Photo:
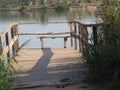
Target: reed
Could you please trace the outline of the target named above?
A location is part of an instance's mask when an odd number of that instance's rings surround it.
[[[86,55],[87,60],[89,69],[89,74],[88,72],[89,79],[95,81],[95,82],[99,82],[104,83],[104,84],[106,88],[105,90],[120,90],[120,36],[119,38],[120,34],[120,1],[118,0],[105,0],[104,2],[104,6],[102,10],[103,18],[102,16],[105,26],[98,30],[98,45],[93,46],[91,51]]]

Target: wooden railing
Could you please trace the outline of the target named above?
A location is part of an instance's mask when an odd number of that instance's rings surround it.
[[[64,40],[64,48],[68,47],[67,46],[67,38],[69,38],[69,36],[41,36],[37,38],[40,38],[41,44],[41,46],[42,50],[44,47],[44,43],[43,39],[46,38],[50,38],[54,39],[59,38],[63,38]]]
[[[11,57],[10,56],[10,52],[13,52],[11,54],[14,55],[15,55],[18,50],[19,46],[19,42],[18,39],[19,39],[17,34],[18,32],[18,25],[19,24],[15,23],[10,25],[0,34],[0,55],[6,55],[7,53],[7,57]]]
[[[71,47],[74,47],[76,49],[74,50],[79,50],[80,53],[81,51],[84,55],[88,50],[89,52],[90,46],[95,45],[99,44],[98,43],[98,40],[97,29],[105,24],[101,23],[97,24],[83,24],[79,22],[75,21],[68,22],[70,23],[70,32],[75,32],[70,34],[71,36]],[[89,43],[88,40],[89,42],[88,37],[89,33],[87,32],[89,32],[88,27],[89,27],[93,28],[90,30],[92,30],[93,40],[92,39],[93,43]]]
[[[5,29],[0,35],[0,55],[5,54],[7,54],[7,57],[10,57],[10,53],[12,50],[12,55],[14,55],[18,52],[19,48],[19,35],[45,35],[43,36],[39,36],[38,38],[40,39],[41,43],[41,48],[44,48],[44,44],[43,39],[46,38],[63,38],[64,40],[64,48],[66,48],[66,44],[67,38],[70,38],[71,43],[71,47],[74,47],[74,49],[79,51],[80,52],[84,54],[85,53],[89,50],[89,46],[92,45],[96,45],[98,44],[97,29],[99,27],[103,26],[103,24],[83,24],[79,22],[75,21],[70,21],[72,22],[68,22],[70,27],[70,31],[68,32],[48,32],[44,33],[40,32],[19,32],[18,27],[19,24],[39,24],[40,23],[16,23],[12,24]],[[89,32],[88,34],[88,27],[91,27],[92,28],[93,38],[93,43],[89,43],[88,36]],[[68,35],[69,33],[69,36],[64,36],[60,34],[66,34]],[[60,35],[58,36],[53,36],[55,35]],[[52,36],[47,36],[47,35],[51,35]],[[59,22],[56,23],[59,24]],[[64,23],[66,22],[61,22]],[[4,44],[5,41],[5,46]],[[54,23],[53,21],[52,23]]]

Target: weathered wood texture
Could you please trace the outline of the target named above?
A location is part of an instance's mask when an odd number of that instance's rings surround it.
[[[71,36],[71,47],[74,47],[76,49],[74,50],[79,50],[79,52],[83,52],[83,54],[87,52],[89,48],[87,47],[91,44],[92,46],[92,43],[90,43],[88,42],[88,38],[89,32],[88,34],[89,30],[88,32],[88,27],[91,27],[92,28],[93,36],[93,44],[95,45],[99,44],[98,43],[98,41],[97,28],[98,28],[102,26],[104,26],[104,24],[103,23],[97,24],[83,24],[77,21],[73,21],[69,22],[70,24],[70,31],[75,32],[70,34]],[[74,37],[74,41],[73,39]]]
[[[69,36],[41,36],[37,38],[40,38],[41,46],[42,50],[44,47],[44,40],[42,39],[47,38],[53,38],[51,39],[59,38],[63,38],[64,40],[64,48],[68,47],[67,46],[67,38],[71,37]]]
[[[9,48],[10,50],[9,44],[9,40],[8,31],[5,35],[6,45],[8,48],[7,57],[10,57],[10,53]]]
[[[82,67],[83,62],[81,56],[87,52],[89,43],[88,40],[88,27],[91,27],[93,32],[93,45],[97,45],[98,43],[97,28],[103,25],[104,24],[83,24],[79,22],[75,21],[70,21],[72,22],[68,22],[70,26],[70,31],[68,32],[23,32],[18,32],[18,25],[21,24],[41,24],[39,23],[22,23],[16,24],[18,23],[12,24],[3,31],[0,35],[0,55],[3,54],[7,54],[8,57],[10,57],[10,50],[12,47],[12,54],[14,55],[18,52],[18,57],[17,55],[16,57],[17,63],[13,63],[14,68],[17,70],[17,74],[15,78],[15,83],[17,86],[24,87],[28,86],[26,87],[37,85],[51,85],[59,84],[61,79],[68,78],[73,82],[78,82],[84,79],[84,74],[83,74],[86,69]],[[19,35],[43,35],[38,37],[40,39],[41,43],[41,48],[43,49],[21,49],[19,52],[18,51],[19,47]],[[49,48],[44,48],[44,43],[43,39],[45,39],[46,38],[53,38],[51,39],[59,38],[63,38],[64,44],[64,48],[51,49]],[[70,37],[71,41],[71,47],[74,47],[74,49],[72,48],[66,48],[67,37],[68,38]],[[2,37],[5,37],[5,41],[6,45],[4,47]],[[61,34],[69,34],[70,36],[63,36]],[[51,24],[48,22],[44,23],[47,24]],[[9,32],[11,35],[11,39],[10,41],[10,37]],[[61,35],[61,36],[53,36],[55,35]],[[52,22],[50,23],[55,23],[57,22]],[[65,22],[61,22],[62,24],[63,23]]]
[[[69,23],[67,22],[22,22],[18,24],[59,24],[62,23],[60,24],[65,23]]]
[[[72,31],[70,32],[19,32],[18,35],[54,35],[67,34],[74,33]]]
[[[15,84],[19,87],[25,87],[41,85],[52,85],[61,84],[60,80],[65,79],[69,79],[68,82],[66,80],[66,83],[73,83],[79,82],[83,80],[84,80],[85,76],[86,75],[84,75],[87,69],[86,69],[82,58],[82,54],[72,48],[52,48],[38,49],[40,48],[34,49],[27,49],[23,48],[25,49],[21,49],[16,58],[16,60],[19,62],[13,64],[14,67],[17,71],[17,76],[16,74],[14,81],[15,79]]]
[[[74,37],[74,41],[75,45],[74,43],[75,47],[75,50],[77,50],[77,39],[78,38]],[[77,23],[74,23],[74,30],[76,36],[77,34]]]
[[[71,47],[73,47],[73,38],[72,33],[70,33],[71,39]],[[73,25],[74,24],[70,23],[70,32],[74,32],[73,29]]]
[[[18,42],[18,34],[17,36],[18,30],[18,26],[17,28],[18,24],[16,23],[10,25],[1,33],[0,34],[0,45],[1,43],[0,48],[2,51],[1,50],[0,55],[3,54],[7,54],[8,57],[10,57],[10,50],[12,47],[12,53],[14,56],[15,52],[17,52],[18,47],[19,49]],[[3,44],[2,40],[3,42],[2,38],[5,37],[5,40],[6,44],[3,48]],[[10,35],[10,34],[11,34],[12,35]],[[11,39],[10,37],[11,36]]]

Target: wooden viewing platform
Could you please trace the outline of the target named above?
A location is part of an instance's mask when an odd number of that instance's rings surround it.
[[[40,32],[19,32],[18,27],[18,25],[22,24],[26,24],[24,23],[16,23],[12,24],[3,31],[0,35],[0,56],[6,55],[9,59],[12,56],[14,56],[17,61],[17,63],[13,63],[13,67],[15,68],[16,72],[16,74],[14,78],[14,82],[17,87],[17,88],[30,87],[44,85],[55,85],[69,83],[73,83],[80,82],[85,79],[85,74],[86,70],[87,70],[83,61],[82,55],[88,53],[90,47],[88,46],[92,45],[96,45],[98,44],[97,33],[97,27],[99,27],[103,25],[104,24],[81,24],[80,22],[72,21],[68,23],[70,27],[70,28],[69,32],[48,32],[44,33]],[[19,36],[22,35],[39,35],[38,38],[39,40],[40,38],[41,48],[21,48],[21,46],[19,46]],[[59,38],[63,38],[64,40],[64,47],[62,48],[44,48],[44,44],[43,39],[45,39],[46,38],[53,38],[51,39]],[[92,27],[93,33],[93,42],[91,45],[88,41],[88,27]],[[70,39],[71,48],[67,48],[66,44],[67,40],[67,38],[71,38]],[[25,23],[28,24],[36,24],[34,23]],[[59,24],[58,21],[57,24]],[[5,42],[5,46],[4,44]]]
[[[14,66],[17,71],[16,77],[15,80],[15,84],[20,87],[30,87],[34,86],[49,85],[55,85],[67,83],[76,83],[81,81],[84,80],[85,76],[85,73],[86,69],[83,61],[81,56],[83,55],[76,51],[72,48],[65,48],[67,49],[61,48],[45,48],[43,49],[21,49],[16,58],[16,60],[19,62],[16,64],[14,64]],[[61,81],[65,79],[67,80],[64,82]]]

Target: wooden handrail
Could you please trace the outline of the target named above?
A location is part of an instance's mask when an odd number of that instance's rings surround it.
[[[1,38],[3,36],[8,32],[9,32],[14,25],[18,25],[18,23],[15,23],[11,24],[6,28],[3,30],[4,31],[0,33]]]
[[[20,22],[19,25],[24,24],[56,24],[65,23],[69,23],[67,22]]]
[[[37,38],[53,38],[51,39],[60,38],[67,38],[71,36],[41,36]]]
[[[64,48],[66,48],[66,44],[67,38],[71,37],[70,38],[71,43],[71,47],[74,47],[76,51],[77,50],[79,49],[79,52],[84,52],[82,53],[86,52],[87,48],[87,45],[89,45],[88,40],[88,31],[87,27],[92,27],[93,35],[93,45],[97,45],[98,43],[97,28],[105,25],[103,23],[95,24],[84,24],[78,21],[72,21],[68,22],[39,22],[35,23],[37,22],[23,23],[25,22],[21,23],[14,23],[10,25],[1,33],[0,34],[0,56],[2,53],[7,54],[8,57],[10,57],[10,49],[12,48],[14,56],[18,50],[19,46],[19,41],[18,43],[19,35],[41,35],[43,36],[39,36],[40,40],[42,44],[41,45],[42,49],[44,47],[43,40],[45,38],[51,38],[53,39],[58,38],[63,38],[64,40]],[[70,31],[66,32],[18,32],[18,25],[25,24],[58,24],[61,23],[69,23],[70,29]],[[6,46],[3,46],[3,42],[2,38],[5,37]],[[11,35],[11,41],[9,37],[9,36],[9,32]],[[63,35],[61,34],[65,34],[65,36],[60,36],[58,35]],[[54,36],[55,35],[57,36]],[[71,36],[68,36],[69,35]]]
[[[75,33],[72,31],[70,32],[19,32],[18,35],[55,35],[66,34]]]
[[[87,52],[88,46],[89,45],[90,47],[90,43],[88,43],[88,31],[90,31],[86,28],[91,27],[92,28],[93,38],[93,44],[92,42],[91,47],[93,45],[97,45],[98,44],[98,40],[97,29],[99,27],[104,26],[104,23],[92,24],[84,24],[78,21],[71,21],[69,22],[70,26],[70,31],[73,31],[75,33],[71,33],[71,45],[72,47],[74,42],[74,48],[77,49],[78,46],[77,45],[79,42],[79,52],[84,52],[82,53]],[[78,42],[77,44],[77,40],[78,38]],[[77,28],[76,26],[77,24]],[[74,37],[74,41],[73,40]]]
[[[53,38],[51,39],[59,38],[63,38],[64,40],[64,48],[68,47],[67,46],[66,43],[67,45],[66,41],[67,43],[67,38],[71,37],[69,36],[41,36],[37,38],[40,38],[41,46],[42,50],[44,47],[44,43],[43,39],[46,38]]]
[[[77,23],[87,27],[95,27],[104,26],[106,24],[102,23],[92,24],[84,24],[79,21],[71,21],[67,23]]]
[[[5,29],[4,30],[1,34],[0,32],[0,48],[1,52],[0,50],[0,55],[5,55],[6,53],[9,58],[10,56],[10,51],[12,47],[12,52],[14,56],[18,50],[19,47],[18,40],[19,39],[17,34],[18,32],[18,23],[14,23],[10,25]],[[4,38],[5,36],[5,40],[6,44],[4,45],[3,46],[3,42],[2,38]],[[11,35],[11,39],[10,37]]]

